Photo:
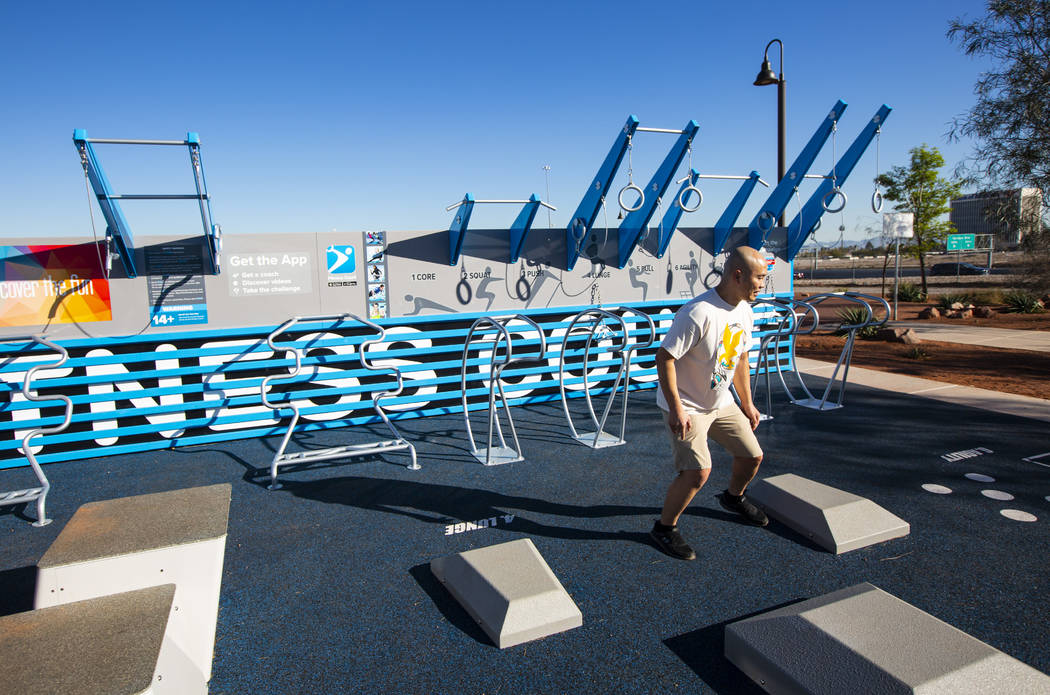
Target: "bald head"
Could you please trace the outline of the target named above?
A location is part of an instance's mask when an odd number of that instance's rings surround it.
[[[725,264],[723,272],[723,276],[730,275],[737,270],[741,270],[747,273],[753,272],[759,268],[765,265],[764,257],[755,249],[749,246],[739,246],[732,249]]]
[[[767,267],[764,257],[755,249],[748,246],[738,246],[731,250],[723,268],[722,278],[717,288],[718,293],[729,303],[734,305],[742,301],[753,301],[764,286],[767,274]]]

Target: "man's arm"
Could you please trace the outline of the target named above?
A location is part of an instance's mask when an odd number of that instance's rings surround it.
[[[747,351],[739,359],[738,363],[733,376],[733,384],[740,401],[741,410],[749,420],[753,430],[756,429],[761,419],[760,413],[753,404],[750,383],[750,366]]]
[[[673,434],[683,440],[686,433],[691,429],[691,423],[683,408],[677,386],[675,359],[667,350],[661,347],[657,351],[655,359],[659,378],[659,385],[668,404],[669,416],[669,425]]]

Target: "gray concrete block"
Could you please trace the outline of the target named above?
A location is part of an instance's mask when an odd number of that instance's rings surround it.
[[[1050,677],[868,583],[864,583],[730,624],[725,629],[725,656],[766,691],[772,693],[912,693],[953,695],[999,693],[1015,695],[1050,692]]]
[[[436,559],[431,562],[431,570],[499,648],[505,648],[581,626],[582,614],[530,540],[526,538],[464,552]]]
[[[0,680],[6,693],[23,693],[107,694],[114,695],[149,692],[158,671],[158,662],[176,587],[168,584],[159,586],[0,617],[0,664],[4,664]]]
[[[219,538],[226,535],[232,485],[224,483],[207,486],[93,502],[80,507],[37,564],[41,569],[190,543]]]
[[[755,481],[747,489],[747,498],[764,509],[768,515],[807,537],[828,550],[838,554],[909,534],[911,525],[870,500],[793,474],[784,474]]]

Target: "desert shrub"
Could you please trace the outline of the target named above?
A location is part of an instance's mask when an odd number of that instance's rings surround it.
[[[921,346],[913,346],[904,353],[905,357],[917,360],[926,360],[931,358],[932,356],[926,349]]]
[[[920,302],[925,300],[925,296],[920,285],[910,282],[905,281],[900,283],[897,292],[897,297],[898,301],[909,302]]]
[[[838,311],[838,317],[841,322],[839,327],[836,331],[836,335],[845,335],[849,332],[848,328],[843,327],[847,325],[854,325],[862,323],[868,320],[869,313],[866,309],[849,307]],[[877,333],[877,327],[873,326],[868,326],[857,330],[857,337],[864,339],[873,339]]]
[[[954,303],[960,303],[966,305],[974,302],[974,298],[970,295],[965,293],[949,293],[938,297],[938,304],[939,308],[945,311],[951,310]]]
[[[972,295],[972,303],[979,305],[997,305],[1002,303],[1003,295],[1001,291],[997,289],[978,291]]]
[[[1007,305],[1009,311],[1019,313],[1042,313],[1044,309],[1036,296],[1028,292],[1021,290],[1013,290],[1003,295],[1003,303]]]

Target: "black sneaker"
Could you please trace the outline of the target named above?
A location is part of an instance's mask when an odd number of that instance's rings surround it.
[[[661,530],[655,524],[649,535],[655,542],[658,548],[667,554],[677,559],[692,560],[696,558],[696,555],[692,548],[687,544],[679,533],[676,525],[667,530]]]
[[[728,491],[716,495],[723,508],[729,511],[740,515],[746,519],[749,524],[763,527],[768,524],[768,518],[766,514],[742,495],[739,499],[729,496]]]

